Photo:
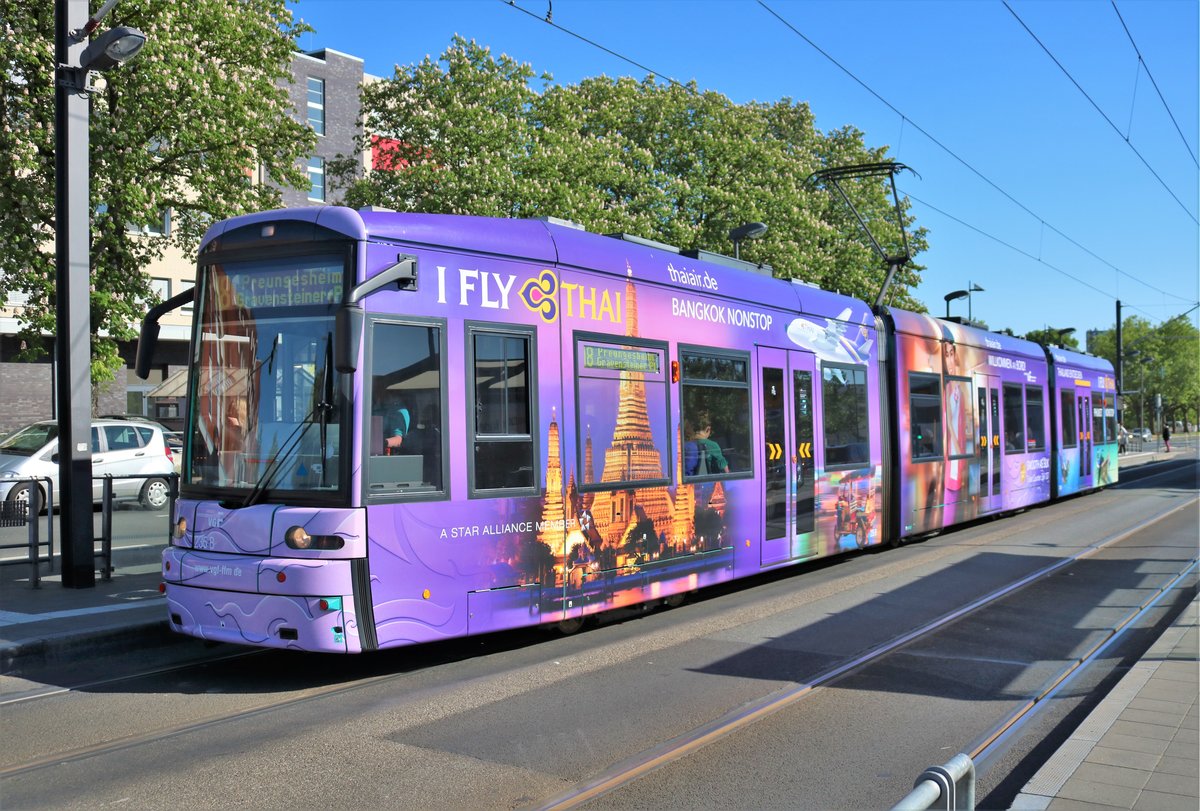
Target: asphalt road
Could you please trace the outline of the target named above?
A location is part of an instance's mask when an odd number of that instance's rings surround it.
[[[104,683],[108,662],[46,675],[45,684],[92,685],[2,706],[6,742],[0,754],[0,788],[5,808],[145,807],[166,808],[296,807],[501,808],[537,806],[574,795],[580,785],[658,754],[657,766],[588,803],[604,808],[885,808],[905,795],[919,771],[972,747],[1197,556],[1196,464],[1186,463],[1130,475],[1124,486],[881,553],[858,555],[709,592],[679,609],[624,614],[571,638],[529,630],[345,659],[269,652]],[[980,807],[1002,807],[1196,591],[1194,574],[1172,591],[996,748],[981,767]],[[769,714],[674,758],[680,744],[791,691],[885,642],[1106,539],[1111,543],[840,677]],[[4,682],[7,696],[38,686]]]

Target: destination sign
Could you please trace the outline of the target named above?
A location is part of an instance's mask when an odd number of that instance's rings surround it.
[[[229,279],[232,286],[236,305],[248,309],[294,307],[341,303],[343,289],[343,267],[339,265],[263,269],[251,272],[217,273],[218,283],[222,275]]]
[[[657,374],[660,370],[660,357],[659,352],[596,346],[584,346],[584,368]]]

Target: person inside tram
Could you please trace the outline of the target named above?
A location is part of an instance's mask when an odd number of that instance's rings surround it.
[[[729,464],[717,443],[711,439],[712,429],[711,419],[707,413],[701,412],[694,417],[693,430],[689,432],[689,439],[685,447],[685,472],[689,475],[698,475],[724,473],[729,473]]]
[[[410,412],[399,394],[378,386],[375,390],[375,399],[372,409],[372,455],[391,455],[399,453],[410,428],[411,417]]]

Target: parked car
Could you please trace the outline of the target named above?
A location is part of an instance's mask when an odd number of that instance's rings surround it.
[[[1154,435],[1150,428],[1142,427],[1134,430],[1134,433],[1141,438],[1143,442],[1150,442],[1154,437]]]
[[[136,478],[113,478],[113,497],[123,501],[136,500],[148,509],[161,509],[168,504],[170,489],[169,477],[176,472],[173,454],[164,439],[162,428],[152,424],[126,420],[97,419],[90,425],[93,477],[92,485],[93,499],[97,504],[102,500],[104,475],[109,475]],[[0,498],[11,502],[28,501],[30,484],[19,479],[49,477],[53,483],[56,500],[61,500],[58,473],[58,424],[53,421],[43,421],[26,426],[0,441]],[[39,483],[42,504],[46,504],[46,487]]]
[[[180,473],[183,454],[183,436],[182,432],[170,429],[167,425],[139,415],[111,415],[101,415],[101,419],[128,421],[154,426],[162,432],[163,437],[172,457],[175,473]]]

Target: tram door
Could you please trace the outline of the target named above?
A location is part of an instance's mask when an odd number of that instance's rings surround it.
[[[1090,486],[1093,473],[1093,425],[1099,421],[1093,420],[1093,407],[1090,390],[1085,388],[1077,388],[1076,392],[1078,415],[1078,424],[1080,455],[1080,487]]]
[[[1001,451],[1002,431],[1000,423],[1000,379],[996,376],[985,375],[978,378],[977,399],[979,472],[978,493],[980,514],[1000,509],[1002,505],[1001,487],[1002,483],[1002,466]]]
[[[764,472],[763,481],[764,529],[761,561],[764,566],[809,557],[817,553],[818,547],[811,537],[814,530],[816,450],[814,439],[814,394],[815,360],[812,354],[797,351],[759,348],[758,399],[763,432],[759,453]]]

